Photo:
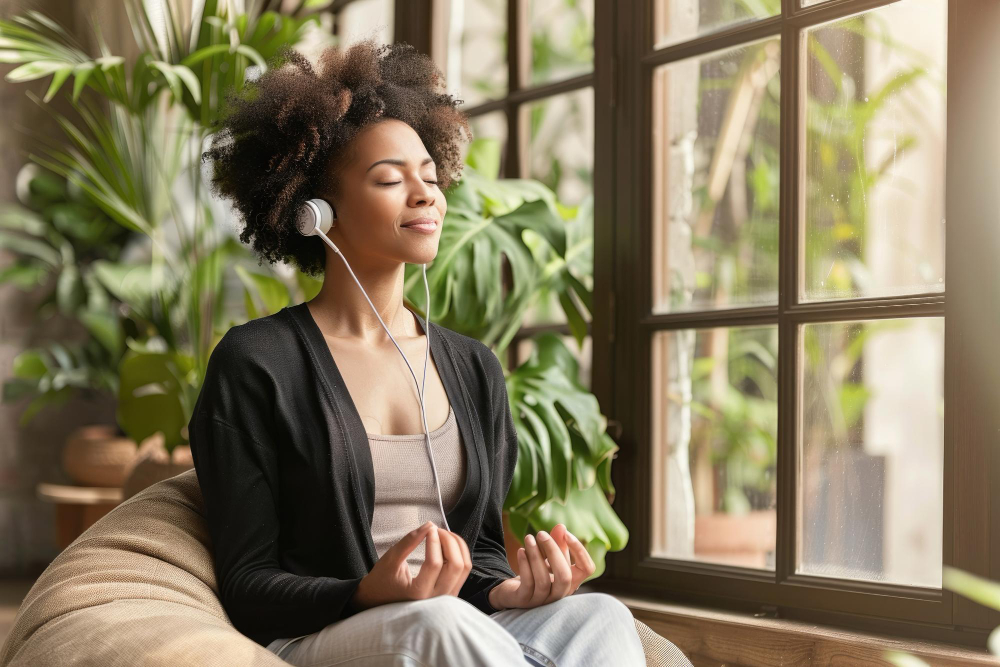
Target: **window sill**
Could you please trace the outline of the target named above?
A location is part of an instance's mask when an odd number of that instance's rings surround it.
[[[935,666],[997,665],[1000,661],[986,651],[921,640],[884,636],[787,619],[758,617],[749,614],[669,603],[607,590],[628,606],[635,617],[680,648],[696,666],[703,664],[753,666],[851,664],[887,664],[884,652],[893,650],[912,654]],[[582,586],[580,592],[603,590],[595,586]]]

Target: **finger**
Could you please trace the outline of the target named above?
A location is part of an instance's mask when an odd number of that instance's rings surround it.
[[[539,548],[534,535],[528,534],[525,538],[525,548],[534,583],[534,589],[531,595],[531,602],[535,605],[542,604],[548,597],[551,588],[550,569],[544,560],[544,556]]]
[[[571,563],[568,535],[568,530],[564,524],[561,523],[556,525],[550,533],[551,536],[559,546],[565,558],[567,563]]]
[[[596,567],[585,546],[573,534],[568,534],[570,548],[574,556],[574,570],[581,583],[595,571]]]
[[[412,530],[397,542],[389,551],[393,558],[397,558],[400,561],[405,560],[412,552],[424,539],[430,530],[435,525],[430,520],[424,524]]]
[[[521,547],[518,552],[518,576],[521,582],[517,593],[517,599],[520,604],[525,604],[530,600],[533,595],[534,587],[534,580],[532,570],[527,555],[526,547]]]
[[[459,578],[464,567],[461,550],[457,543],[457,536],[449,531],[441,528],[438,532],[441,539],[443,566],[435,587],[436,595],[446,595],[450,594]]]
[[[547,556],[550,570],[553,576],[550,591],[546,601],[553,601],[564,597],[572,592],[573,574],[571,566],[556,542],[546,531],[539,531],[538,536],[540,538],[538,544],[543,553]]]
[[[418,574],[413,580],[416,591],[421,598],[432,597],[443,562],[439,532],[437,525],[432,526],[426,537],[425,557]]]

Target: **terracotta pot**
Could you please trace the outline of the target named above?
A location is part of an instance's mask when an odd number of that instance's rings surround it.
[[[96,424],[79,427],[70,434],[62,451],[62,465],[64,470],[76,484],[95,487],[122,487],[137,454],[138,447],[134,441],[128,438],[117,436],[115,425]]]
[[[768,553],[774,550],[776,535],[776,509],[752,511],[742,515],[732,515],[721,513],[697,516],[695,520],[695,535],[694,552],[697,557],[715,562],[758,568],[766,567],[767,563]]]
[[[188,470],[194,466],[190,446],[186,445],[175,446],[171,456],[165,448],[163,434],[159,432],[144,440],[140,446],[134,462],[123,485],[122,501],[126,500],[140,491],[160,481],[171,478]]]

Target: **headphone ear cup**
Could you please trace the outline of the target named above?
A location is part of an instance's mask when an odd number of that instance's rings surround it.
[[[322,199],[310,199],[300,208],[296,218],[296,222],[299,232],[304,235],[318,235],[317,229],[325,234],[330,230],[334,218],[332,208],[329,203]]]

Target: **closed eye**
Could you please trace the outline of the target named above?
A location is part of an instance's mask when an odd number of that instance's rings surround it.
[[[378,183],[378,185],[383,186],[389,186],[401,183],[402,182],[388,182],[386,183]],[[438,181],[435,180],[431,181],[424,181],[431,184],[438,185],[439,183]]]

